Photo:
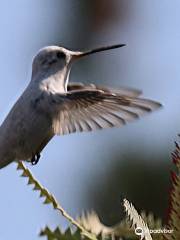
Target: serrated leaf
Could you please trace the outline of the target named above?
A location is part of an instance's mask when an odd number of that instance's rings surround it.
[[[70,228],[67,229],[64,233],[58,228],[57,227],[54,231],[52,230],[48,227],[45,228],[45,229],[41,231],[40,236],[46,236],[48,240],[79,240],[83,239],[85,240],[85,238],[82,238],[82,237],[79,231],[73,232],[75,233],[71,232]]]
[[[45,197],[44,205],[45,204],[52,204],[55,210],[56,210],[64,217],[68,220],[70,224],[74,225],[78,229],[80,230],[82,235],[87,237],[88,239],[93,240],[97,240],[95,236],[96,235],[94,235],[90,233],[82,226],[75,220],[62,208],[53,195],[49,193],[49,191],[42,186],[34,177],[30,171],[30,170],[26,168],[24,164],[21,162],[17,162],[18,166],[17,169],[23,171],[22,176],[28,178],[28,183],[30,184],[34,184],[34,190],[39,190],[40,192],[40,197]],[[50,228],[49,230],[47,227],[46,232],[43,233],[51,234]],[[64,237],[65,235],[61,236]]]
[[[16,170],[23,170],[22,166],[21,166],[20,162],[17,162],[17,165]]]
[[[29,178],[28,181],[28,183],[26,184],[30,185],[34,184],[34,181],[33,180]]]
[[[57,227],[54,232],[56,235],[60,235],[61,233],[61,232],[59,227]]]
[[[28,177],[28,172],[26,170],[22,172],[21,177]]]
[[[97,236],[102,233],[102,234],[107,235],[112,234],[114,229],[112,226],[112,228],[108,227],[101,223],[99,218],[97,214],[93,211],[84,213],[82,213],[80,217],[77,218],[77,221],[86,229],[91,232]]]
[[[134,229],[138,228],[142,230],[142,234],[140,235],[141,239],[141,240],[143,239],[148,240],[152,240],[151,233],[150,235],[149,229],[147,225],[147,223],[145,223],[143,219],[138,213],[134,207],[128,200],[124,199],[124,207],[127,214],[129,218],[132,223],[132,227],[134,227]]]
[[[33,190],[37,191],[41,191],[41,187],[39,183],[37,182],[36,182],[34,187]]]
[[[135,231],[131,228],[131,224],[132,225],[128,219],[123,220],[119,223],[113,226],[109,227],[106,226],[102,223],[101,223],[99,218],[97,214],[93,211],[89,212],[83,212],[77,219],[78,222],[82,225],[89,231],[95,234],[99,238],[105,237],[106,238],[120,238],[120,237],[124,239],[138,239],[134,232]],[[161,219],[156,219],[151,212],[149,215],[144,212],[142,212],[142,217],[148,225],[150,220],[152,227],[151,229],[159,229],[162,227],[162,223]],[[156,240],[162,239],[160,235],[156,234],[156,236],[152,238]]]
[[[46,198],[44,202],[42,203],[45,204],[51,204],[52,203],[49,198]]]

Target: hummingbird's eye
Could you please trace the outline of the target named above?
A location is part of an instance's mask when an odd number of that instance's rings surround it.
[[[60,59],[65,59],[66,57],[66,55],[62,52],[58,51],[56,54],[57,58]]]
[[[48,62],[48,60],[46,58],[42,60],[41,63],[42,65],[46,65]]]

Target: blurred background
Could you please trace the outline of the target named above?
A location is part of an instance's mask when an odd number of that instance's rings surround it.
[[[168,203],[168,195],[170,184],[170,171],[172,167],[170,155],[174,148],[174,141],[180,130],[180,73],[179,69],[180,53],[180,31],[179,27],[180,17],[180,1],[176,0],[172,1],[140,0],[129,1],[125,0],[98,1],[82,0],[75,1],[71,0],[33,0],[29,1],[15,0],[13,1],[2,1],[0,11],[0,27],[1,31],[0,46],[0,70],[1,74],[0,103],[0,121],[2,122],[9,110],[30,81],[32,58],[40,48],[49,45],[61,45],[74,50],[82,50],[115,43],[126,43],[127,47],[97,54],[82,60],[74,65],[70,77],[70,81],[81,81],[85,83],[95,83],[115,87],[126,86],[143,90],[143,96],[159,101],[163,104],[164,108],[122,128],[59,137],[55,137],[44,150],[38,166],[33,167],[29,166],[35,175],[57,198],[66,210],[75,217],[85,210],[95,210],[106,225],[116,224],[123,217],[122,200],[125,197],[135,205],[138,210],[143,209],[160,217],[165,221]],[[26,180],[18,177],[15,163],[0,171],[0,239],[6,240],[17,239],[24,239],[29,240],[38,239],[39,230],[47,224],[54,228],[59,224],[65,229],[67,222],[48,206],[43,206],[38,198],[38,193],[34,193],[26,185]]]

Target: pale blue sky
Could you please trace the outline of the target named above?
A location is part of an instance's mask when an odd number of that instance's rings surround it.
[[[146,97],[158,100],[164,105],[163,109],[123,128],[107,130],[101,132],[78,134],[62,137],[55,137],[44,150],[39,164],[31,168],[35,176],[56,195],[65,208],[74,216],[89,206],[85,201],[84,193],[88,191],[88,187],[96,176],[106,174],[106,170],[111,162],[111,152],[121,150],[129,144],[135,149],[141,148],[149,154],[165,150],[167,155],[173,148],[173,142],[177,133],[180,132],[180,72],[179,68],[180,54],[180,31],[179,27],[180,19],[179,8],[180,10],[180,1],[133,0],[128,2],[132,5],[130,19],[122,24],[117,21],[111,26],[111,30],[104,28],[97,33],[89,32],[92,38],[91,45],[84,42],[82,48],[88,48],[118,42],[127,43],[127,47],[122,49],[90,57],[90,59],[79,62],[72,71],[71,80],[92,82],[96,81],[100,84],[105,84],[115,86],[127,86],[141,89]],[[38,49],[48,44],[62,44],[67,47],[79,48],[77,40],[82,38],[85,33],[80,31],[77,14],[84,16],[84,12],[78,12],[79,2],[61,0],[61,6],[58,0],[34,0],[28,1],[17,0],[13,1],[2,1],[0,11],[0,27],[1,31],[0,46],[0,69],[1,73],[0,104],[0,118],[1,122],[30,80],[32,58]],[[40,228],[48,224],[54,227],[59,224],[66,226],[67,222],[49,207],[42,205],[37,194],[33,193],[30,188],[26,187],[26,181],[18,177],[19,173],[15,172],[15,163],[0,171],[0,239],[7,240],[15,239],[19,240],[24,239],[28,240],[37,239]],[[76,43],[73,43],[73,34],[76,38]],[[76,28],[76,33],[71,34]]]

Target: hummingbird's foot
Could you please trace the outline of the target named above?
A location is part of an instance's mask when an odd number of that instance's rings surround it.
[[[32,158],[31,161],[32,166],[33,165],[36,165],[38,163],[41,156],[40,153],[35,154]]]

